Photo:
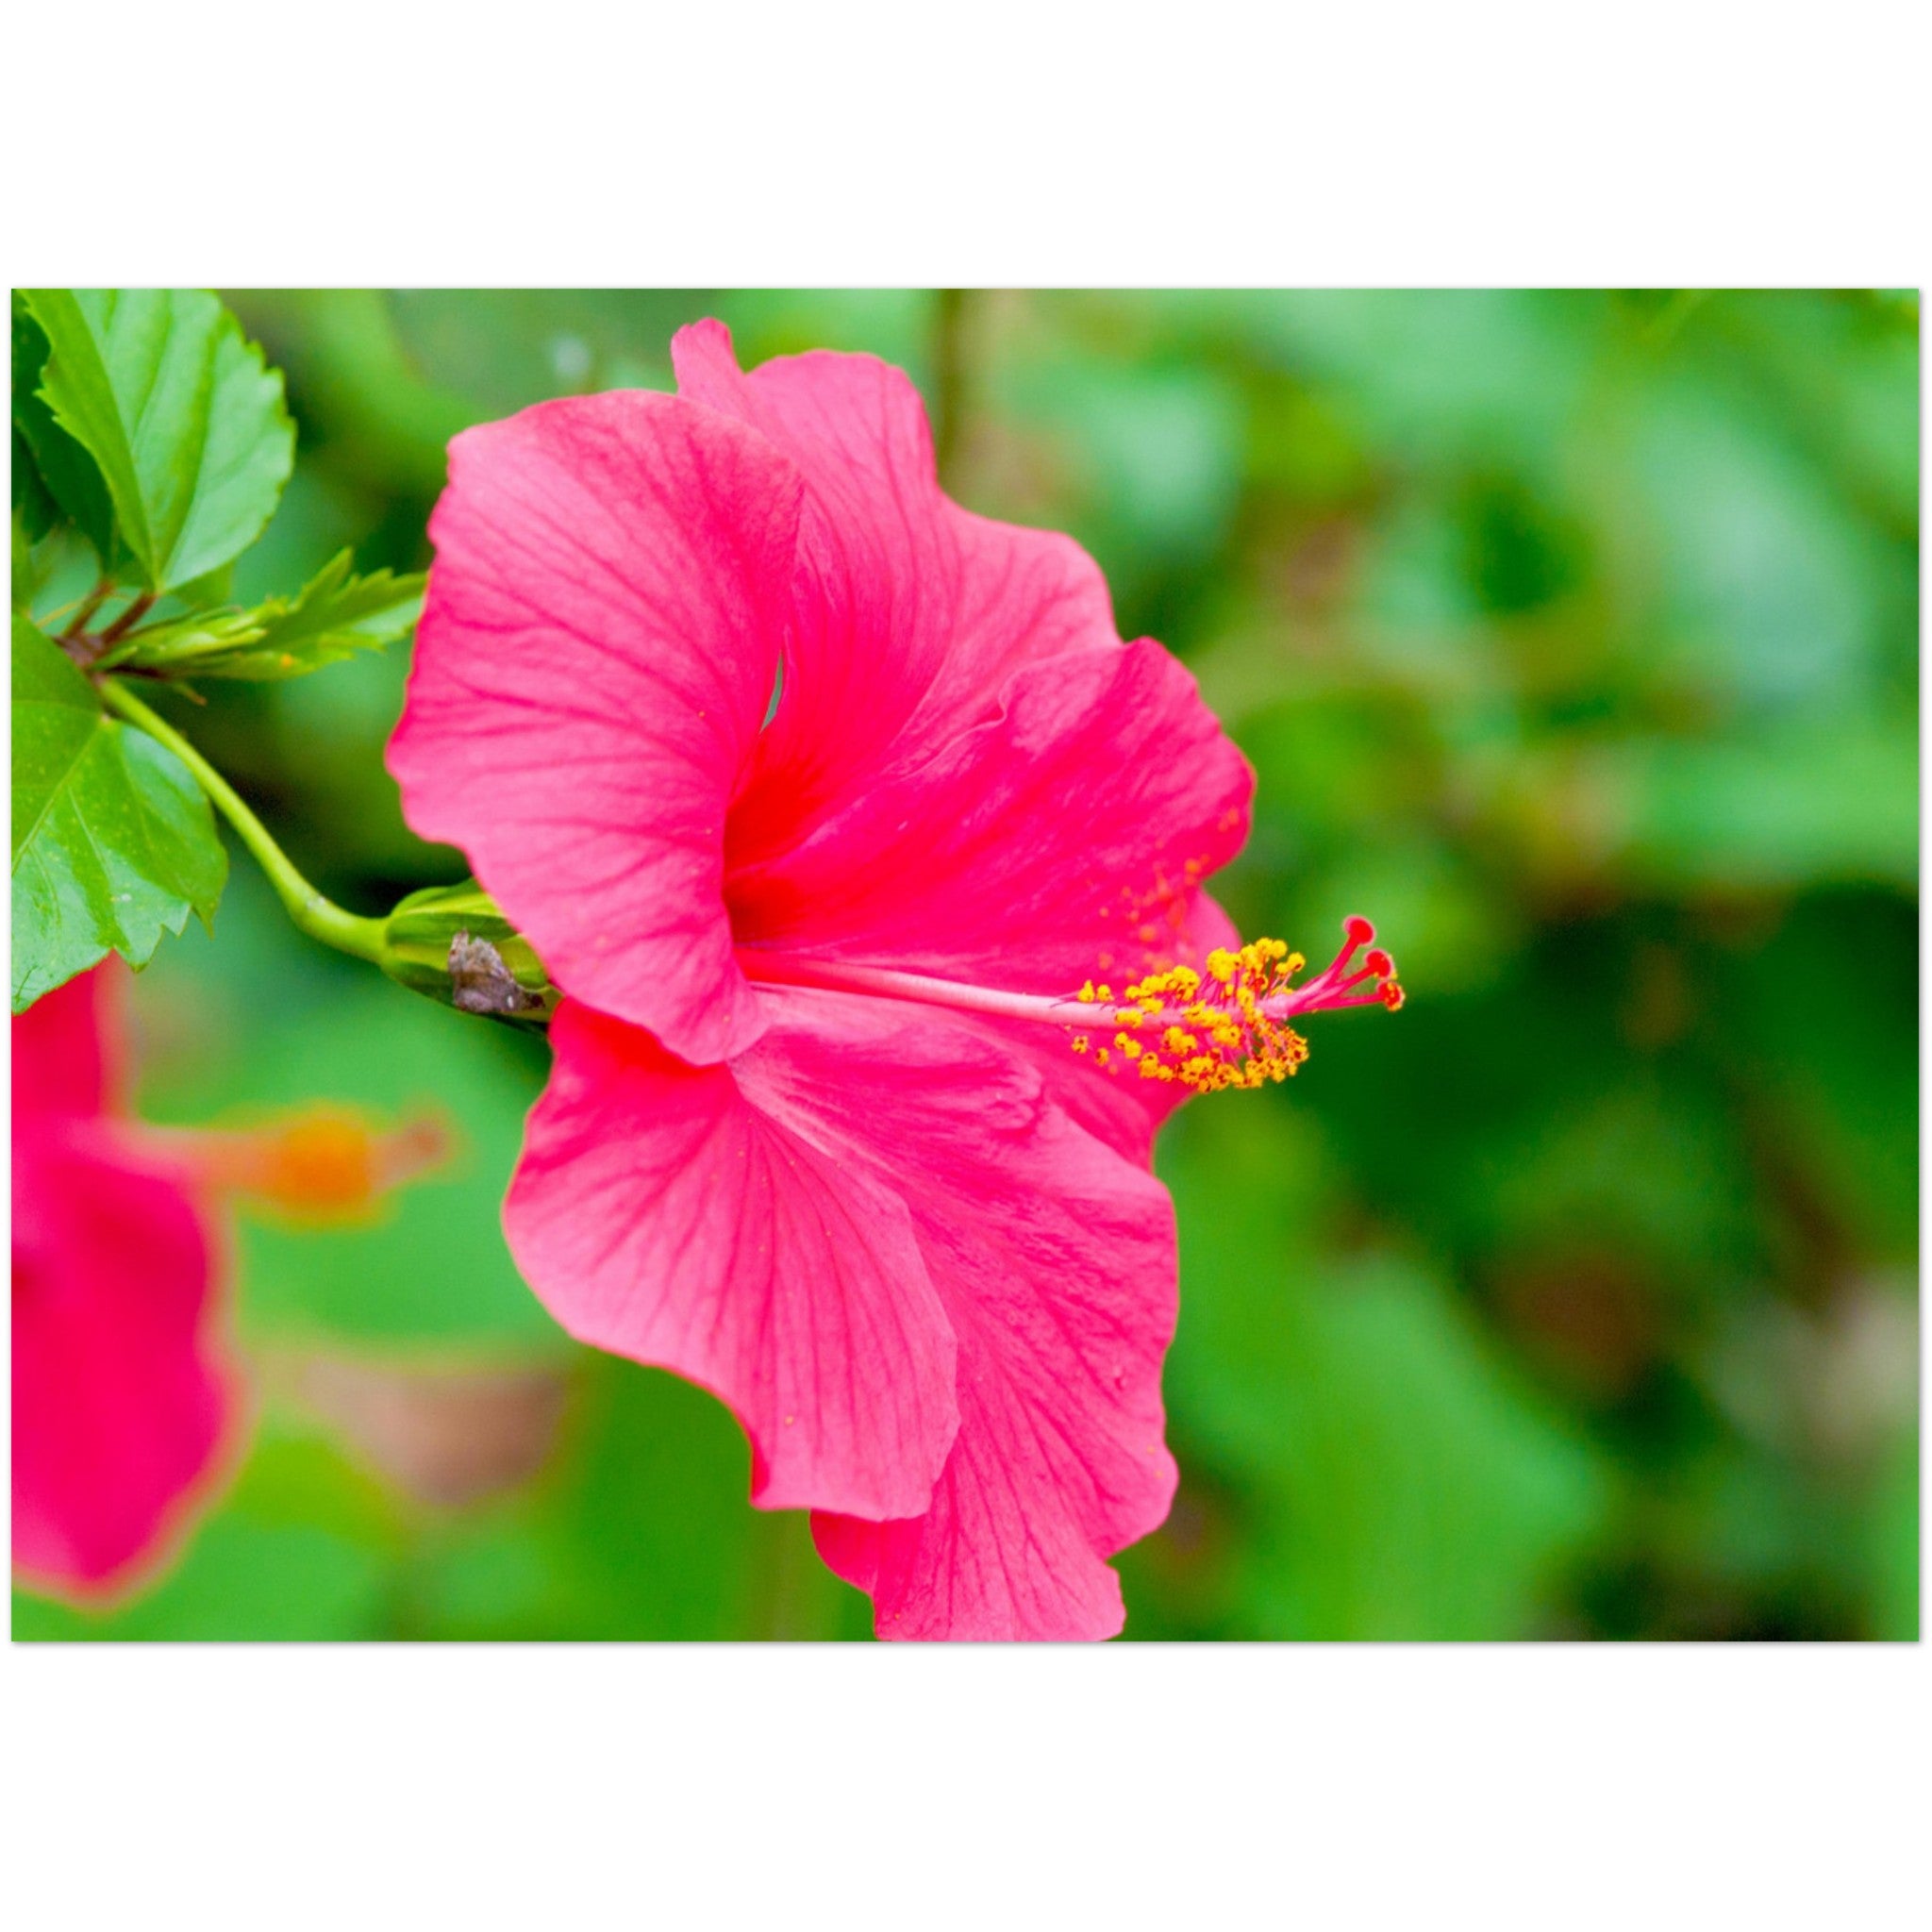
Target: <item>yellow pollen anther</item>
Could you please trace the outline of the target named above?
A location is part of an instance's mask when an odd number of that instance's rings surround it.
[[[1287,1023],[1291,1015],[1372,1004],[1399,1007],[1403,995],[1389,954],[1374,949],[1357,969],[1355,956],[1374,938],[1368,921],[1352,919],[1345,924],[1346,947],[1314,981],[1296,985],[1307,960],[1279,939],[1264,938],[1208,953],[1202,969],[1177,964],[1147,973],[1128,986],[1117,1007],[1109,987],[1089,982],[1078,996],[1085,1005],[1099,1002],[1120,1030],[1096,1058],[1116,1072],[1119,1059],[1132,1060],[1144,1079],[1179,1083],[1198,1092],[1256,1089],[1291,1077],[1307,1058],[1307,1041]],[[1180,896],[1163,877],[1156,892],[1181,906]],[[1078,1051],[1089,1050],[1085,1034],[1078,1037]],[[1129,917],[1144,916],[1142,901]],[[1355,991],[1373,980],[1369,991]]]

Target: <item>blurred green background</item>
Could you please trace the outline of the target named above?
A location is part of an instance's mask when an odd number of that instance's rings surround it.
[[[1166,1383],[1183,1484],[1168,1526],[1123,1558],[1131,1638],[1912,1638],[1918,1633],[1917,915],[1919,300],[1907,292],[235,292],[233,306],[288,375],[301,454],[283,510],[241,571],[242,596],[291,591],[345,542],[362,566],[418,567],[450,433],[548,395],[668,381],[671,331],[706,313],[731,324],[744,362],[811,346],[872,350],[908,368],[936,410],[947,487],[974,509],[1074,531],[1107,571],[1124,636],[1157,635],[1185,658],[1260,774],[1255,838],[1220,889],[1241,924],[1324,957],[1344,913],[1374,916],[1402,964],[1407,1008],[1322,1020],[1292,1086],[1187,1108],[1159,1150],[1182,1226],[1183,1316]],[[18,1637],[859,1637],[869,1607],[817,1565],[803,1520],[747,1508],[748,1452],[721,1407],[677,1381],[569,1344],[512,1273],[495,1212],[543,1066],[541,1045],[416,1000],[294,936],[239,855],[218,937],[169,942],[136,989],[145,1114],[204,1124],[315,1097],[441,1108],[464,1140],[461,1162],[365,1228],[318,1233],[242,1222],[234,1315],[259,1411],[246,1461],[168,1574],[105,1615],[15,1595]],[[286,686],[210,686],[190,726],[325,890],[364,911],[462,869],[408,836],[379,758],[408,668],[402,650]]]

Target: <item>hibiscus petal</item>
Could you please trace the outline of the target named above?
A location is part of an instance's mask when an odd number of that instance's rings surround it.
[[[43,1124],[15,1145],[13,1157],[13,1557],[29,1577],[63,1590],[86,1591],[111,1585],[172,1536],[191,1507],[191,1493],[214,1461],[229,1403],[204,1341],[210,1300],[211,1250],[200,1215],[174,1176],[122,1149],[106,1128]]]
[[[118,966],[111,958],[55,988],[11,1022],[13,1118],[17,1121],[38,1113],[95,1114],[109,1106],[118,1079],[119,1056],[112,1034],[114,997],[109,982]]]
[[[840,1120],[834,1096],[778,1098],[758,1085],[762,1044],[728,1067],[693,1068],[672,1057],[644,1033],[566,1001],[552,1023],[555,1072],[530,1120],[526,1147],[506,1207],[506,1229],[515,1258],[547,1307],[579,1340],[675,1372],[715,1391],[734,1409],[754,1444],[753,1501],[766,1507],[829,1507],[879,1517],[924,1510],[955,1434],[954,1341],[898,1194],[850,1160],[847,1138],[864,1124]],[[830,1042],[858,1089],[920,1079],[920,1061],[899,1067],[862,1028]]]
[[[1191,675],[1158,644],[1143,640],[1114,654],[1079,653],[1023,671],[1009,683],[1001,714],[938,747],[919,770],[876,782],[792,852],[765,866],[735,868],[725,885],[741,943],[1034,991],[1066,992],[1091,975],[1122,988],[1144,971],[1174,963],[1194,913],[1199,882],[1233,856],[1246,835],[1253,773],[1202,701]]]
[[[961,1437],[925,1516],[911,1523],[874,1523],[819,1511],[811,1518],[814,1541],[826,1567],[874,1598],[876,1635],[906,1641],[1076,1641],[1115,1637],[1124,1624],[1124,1609],[1117,1573],[1098,1557],[1074,1510],[1059,1506],[1059,1495],[1030,1479],[1024,1457],[1041,1460],[1027,1412],[996,1399],[1008,1392],[998,1382],[991,1404],[962,1391]],[[1149,1528],[1166,1513],[1164,1499]]]
[[[937,1146],[973,1178],[970,1185],[912,1187],[907,1194],[927,1264],[958,1340],[959,1431],[928,1512],[913,1522],[867,1523],[826,1511],[814,1516],[814,1536],[828,1565],[872,1595],[880,1636],[966,1639],[1091,1639],[1116,1634],[1124,1619],[1118,1579],[1103,1559],[1163,1521],[1177,1479],[1165,1445],[1158,1380],[1176,1312],[1172,1205],[1158,1182],[1079,1128],[1018,1065],[1008,1065],[1002,1085],[1008,1093],[1038,1092],[1031,1127],[1016,1134],[990,1112],[948,1122],[941,1138],[915,1103],[865,1095],[878,1147],[892,1147],[902,1169],[924,1164]]]
[[[964,511],[940,491],[924,405],[904,373],[869,356],[814,352],[740,372],[725,327],[711,321],[682,329],[672,345],[681,395],[752,425],[798,467],[806,481],[794,624],[787,646],[784,690],[748,785],[733,809],[733,860],[751,864],[785,850],[878,775],[994,712],[1002,686],[1021,665],[1071,651],[1119,651],[1107,585],[1093,561],[1067,536],[996,523]]]
[[[769,708],[789,607],[800,482],[768,441],[716,414],[664,396],[625,392],[550,403],[465,432],[451,444],[451,480],[431,523],[437,551],[402,720],[388,752],[410,824],[425,838],[456,843],[567,991],[651,1029],[688,1058],[715,1061],[754,1038],[758,1011],[735,966],[721,889],[726,810]]]

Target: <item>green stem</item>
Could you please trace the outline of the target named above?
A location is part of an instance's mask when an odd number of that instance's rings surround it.
[[[932,351],[934,376],[933,436],[936,466],[942,483],[950,482],[952,466],[960,441],[966,398],[966,363],[965,317],[968,296],[966,290],[937,290]]]
[[[379,963],[384,956],[385,921],[352,914],[325,896],[298,872],[259,820],[226,781],[183,737],[126,689],[119,679],[107,678],[99,686],[107,706],[168,749],[186,765],[216,809],[223,815],[263,870],[297,928],[322,942],[358,958]]]

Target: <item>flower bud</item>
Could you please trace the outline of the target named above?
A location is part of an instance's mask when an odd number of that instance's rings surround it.
[[[382,969],[402,985],[458,1009],[524,1024],[546,1024],[559,998],[537,956],[474,879],[461,886],[419,891],[402,901],[386,920]]]

